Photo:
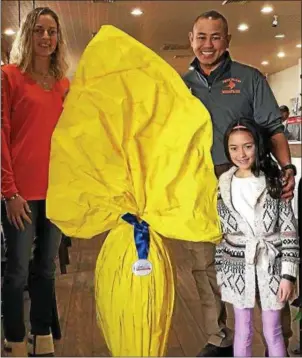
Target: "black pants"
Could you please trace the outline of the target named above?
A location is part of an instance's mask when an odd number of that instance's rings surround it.
[[[6,214],[2,212],[2,218],[3,228],[6,240],[6,266],[4,277],[2,294],[3,304],[3,319],[4,333],[7,340],[13,342],[20,342],[24,340],[25,335],[23,294],[24,288],[28,281],[31,303],[30,315],[31,333],[38,335],[46,335],[50,333],[50,328],[52,320],[52,309],[54,290],[55,266],[55,261],[60,243],[61,235],[59,229],[46,218],[45,207],[45,200],[28,201],[30,207],[32,224],[24,223],[25,227],[25,231],[19,231],[7,221]],[[33,247],[33,258],[31,262],[31,272],[28,280],[29,264],[32,254]]]

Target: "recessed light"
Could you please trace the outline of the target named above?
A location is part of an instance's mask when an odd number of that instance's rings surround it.
[[[4,33],[6,35],[11,36],[15,34],[16,33],[13,29],[9,28],[5,30]]]
[[[262,7],[261,12],[267,14],[272,12],[273,10],[272,6],[267,5],[267,6]]]
[[[262,60],[261,65],[265,66],[269,64],[269,62],[267,61],[263,61]]]
[[[285,53],[281,51],[282,52],[280,52],[276,55],[280,58],[281,58],[285,57]]]
[[[240,31],[244,31],[248,30],[249,26],[247,24],[243,23],[239,25],[237,29]]]
[[[275,35],[275,38],[284,38],[285,36],[285,34],[279,34]]]
[[[140,16],[144,13],[143,12],[141,9],[137,8],[136,8],[132,10],[131,13],[133,16]]]
[[[297,48],[301,48],[302,47],[301,44],[297,44],[296,46]]]

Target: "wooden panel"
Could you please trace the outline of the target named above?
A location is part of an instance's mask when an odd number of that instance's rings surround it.
[[[72,291],[67,319],[66,329],[64,335],[64,339],[62,352],[62,356],[72,356],[89,357],[91,354],[93,341],[92,343],[93,316],[92,318],[94,301],[93,298],[93,280],[94,272],[80,272],[74,276]]]
[[[70,304],[73,286],[75,278],[73,274],[68,274],[64,275],[58,275],[56,278],[56,293],[58,312],[62,335],[64,338],[64,334],[67,330],[67,326],[68,318],[70,310]],[[57,356],[62,356],[65,339],[60,340],[55,342],[55,350]]]

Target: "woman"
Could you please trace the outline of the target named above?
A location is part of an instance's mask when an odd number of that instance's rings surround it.
[[[50,330],[55,269],[55,261],[61,237],[60,231],[45,216],[45,202],[48,183],[48,171],[50,152],[51,137],[62,110],[63,101],[69,86],[68,80],[64,77],[67,69],[64,54],[64,42],[58,17],[50,8],[36,8],[28,14],[17,36],[12,48],[10,59],[11,64],[2,67],[2,91],[3,95],[1,136],[2,142],[1,190],[6,206],[6,216],[3,223],[7,244],[7,263],[3,286],[3,308],[5,340],[5,349],[11,351],[12,356],[27,356],[23,308],[23,292],[27,279],[29,263],[34,245],[30,285],[31,309],[30,313],[31,331],[28,341],[29,351],[32,355],[54,355],[53,341]]]

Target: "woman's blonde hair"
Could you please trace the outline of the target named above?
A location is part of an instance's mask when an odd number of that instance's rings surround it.
[[[57,27],[57,46],[51,57],[50,70],[56,79],[60,79],[64,77],[68,68],[65,58],[65,43],[63,39],[60,23],[57,14],[47,7],[33,9],[26,17],[25,20],[22,24],[14,41],[10,55],[10,63],[16,64],[21,70],[23,72],[32,70],[33,58],[33,32],[36,23],[40,15],[50,15],[56,21]]]

